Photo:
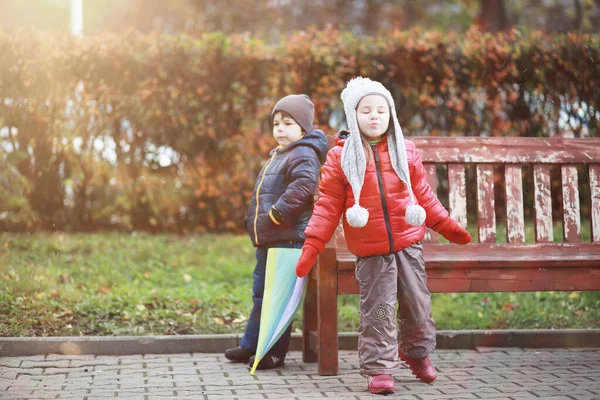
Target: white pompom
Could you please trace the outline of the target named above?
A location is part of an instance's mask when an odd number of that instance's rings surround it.
[[[423,225],[425,221],[426,217],[426,213],[424,209],[419,205],[411,205],[407,208],[405,216],[409,224],[416,227]]]
[[[346,211],[346,218],[350,226],[357,228],[364,227],[367,222],[369,217],[369,213],[367,209],[361,207],[357,204],[356,204]]]

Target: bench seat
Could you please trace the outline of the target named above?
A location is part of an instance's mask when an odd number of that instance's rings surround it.
[[[543,291],[548,290],[597,290],[600,286],[600,246],[594,243],[547,243],[537,244],[533,243],[511,244],[471,244],[467,246],[460,246],[453,244],[429,244],[424,244],[425,262],[428,278],[428,287],[433,292]],[[356,257],[347,251],[338,251],[337,255],[338,265],[338,294],[359,293],[358,283],[354,276],[355,263]]]

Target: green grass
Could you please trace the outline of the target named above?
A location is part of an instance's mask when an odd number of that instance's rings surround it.
[[[246,236],[216,235],[179,236],[135,234],[56,234],[25,235],[0,234],[0,336],[144,335],[208,333],[242,333],[251,305],[252,272],[254,265],[254,250]],[[528,328],[597,328],[600,324],[600,292],[545,292],[527,293],[432,294],[433,314],[439,329]],[[358,326],[358,296],[339,296],[339,331],[355,331]]]
[[[581,222],[580,233],[582,242],[591,242],[591,226],[589,220],[582,220]],[[498,222],[496,225],[496,243],[506,243],[507,241],[506,224],[502,222]],[[525,243],[535,243],[535,228],[533,222],[527,221],[525,224]],[[553,242],[563,242],[563,226],[562,222],[556,222],[553,226]],[[468,223],[467,229],[473,238],[474,242],[477,242],[478,238],[477,227],[477,221],[474,219],[470,219]],[[439,235],[439,243],[450,243],[446,239]]]
[[[433,293],[432,298],[433,317],[438,329],[444,330],[477,329],[521,329],[598,328],[600,324],[600,292],[534,292],[530,293],[453,293],[449,294]],[[343,295],[340,299],[340,330],[344,331],[355,330],[358,326],[358,318],[355,313],[358,302],[357,296]]]

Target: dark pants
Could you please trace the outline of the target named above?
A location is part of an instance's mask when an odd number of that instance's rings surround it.
[[[241,341],[241,346],[254,352],[257,348],[259,332],[261,311],[265,282],[265,274],[268,248],[302,248],[303,242],[289,242],[276,243],[256,248],[256,264],[253,276],[253,307],[250,314],[244,335]],[[287,329],[284,333],[267,354],[268,355],[284,359],[288,349],[292,328],[291,322]]]

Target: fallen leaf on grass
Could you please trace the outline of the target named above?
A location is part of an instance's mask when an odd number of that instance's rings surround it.
[[[70,309],[67,309],[60,313],[56,313],[52,315],[56,318],[60,318],[68,315],[72,315],[73,313],[74,312]]]

